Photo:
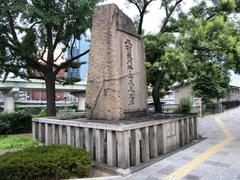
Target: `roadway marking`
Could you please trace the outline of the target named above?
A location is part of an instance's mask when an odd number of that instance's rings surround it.
[[[223,122],[220,119],[221,116],[216,116],[218,117],[214,117],[215,122],[216,122],[223,132],[224,132],[225,138],[223,139],[218,143],[212,146],[204,152],[201,154],[197,156],[192,160],[183,166],[177,169],[169,175],[163,179],[168,180],[177,180],[182,178],[206,160],[216,153],[226,145],[232,141],[235,137],[234,136],[230,131],[230,130],[225,127]]]

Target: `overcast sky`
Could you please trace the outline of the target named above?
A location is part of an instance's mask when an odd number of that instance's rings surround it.
[[[148,8],[149,12],[146,15],[144,19],[143,26],[144,31],[147,33],[155,33],[159,31],[161,23],[161,19],[164,18],[164,12],[159,10],[160,6],[160,2],[161,1],[157,0],[153,2],[152,2]],[[132,19],[137,16],[138,12],[135,6],[128,3],[127,0],[107,0],[103,3],[106,4],[113,3],[118,5],[119,8]],[[240,76],[235,74],[232,71],[231,74],[231,85],[235,85],[240,87]],[[188,0],[184,0],[182,5],[182,9],[183,7],[184,11],[188,11],[191,6],[193,6],[193,5],[192,1]]]

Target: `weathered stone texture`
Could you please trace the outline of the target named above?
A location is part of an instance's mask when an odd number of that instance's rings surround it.
[[[86,103],[87,115],[89,119],[100,119],[117,120],[127,118],[126,114],[130,112],[146,112],[146,81],[144,63],[144,49],[142,40],[137,35],[137,33],[133,23],[130,18],[123,13],[115,4],[97,6],[94,13],[91,35],[90,63],[89,65],[88,82],[86,92]],[[131,65],[132,68],[129,68],[129,61]]]

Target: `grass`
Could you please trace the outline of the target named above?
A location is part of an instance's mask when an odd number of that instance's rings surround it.
[[[0,138],[0,151],[12,150],[25,148],[28,147],[39,145],[39,143],[31,137],[30,136],[18,135],[1,135]]]

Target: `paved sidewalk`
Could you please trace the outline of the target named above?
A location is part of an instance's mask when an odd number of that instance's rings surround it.
[[[199,143],[164,159],[142,170],[125,177],[118,179],[131,180],[152,180],[167,179],[172,180],[176,179],[193,180],[240,180],[240,108],[239,108],[214,116],[209,116],[199,120],[199,134],[208,138]]]

